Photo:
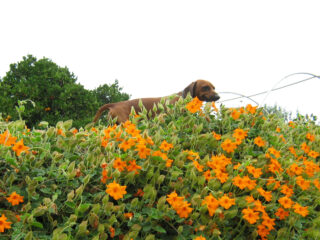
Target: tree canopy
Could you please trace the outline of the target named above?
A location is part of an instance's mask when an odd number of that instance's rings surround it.
[[[61,67],[46,57],[38,60],[32,55],[24,56],[22,61],[10,65],[10,69],[2,79],[0,78],[0,110],[4,118],[17,119],[18,114],[15,108],[19,100],[32,100],[35,104],[34,108],[30,102],[27,103],[22,117],[26,121],[28,126],[32,127],[42,121],[47,121],[50,125],[54,125],[59,121],[73,119],[75,126],[79,127],[91,122],[95,113],[100,106],[106,103],[127,100],[130,96],[126,93],[121,93],[121,89],[117,80],[112,84],[105,84],[94,90],[87,90],[81,84],[77,83],[77,77],[66,67]]]

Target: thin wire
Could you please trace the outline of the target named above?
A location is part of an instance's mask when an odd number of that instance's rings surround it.
[[[259,103],[254,100],[250,98],[252,96],[246,96],[242,94],[233,92],[219,92],[219,94],[232,94],[240,96],[241,97],[232,98],[234,99],[229,99],[222,101],[218,101],[216,102],[221,103],[227,101],[233,100],[235,99],[246,98],[252,101],[256,104],[259,105]]]
[[[223,94],[225,94],[223,93],[239,95],[241,97],[237,97],[229,99],[228,99],[221,101],[216,101],[219,103],[230,101],[243,98],[247,98],[254,102],[258,105],[262,106],[264,102],[266,98],[267,98],[271,91],[275,91],[278,90],[291,86],[316,78],[320,79],[320,76],[308,73],[293,73],[295,74],[291,74],[285,77],[278,82],[268,91],[261,92],[247,96],[246,96],[242,94],[231,92],[218,92]],[[275,88],[279,83],[288,78],[295,75],[300,75],[302,74],[307,75],[311,75],[311,77],[295,82],[281,87]],[[252,97],[258,96],[263,94],[267,94],[267,95],[264,99],[261,104],[259,104],[250,97]]]
[[[314,78],[319,78],[319,76],[313,75],[315,74],[300,72],[302,73],[297,73],[291,74],[285,77],[276,83],[268,92],[265,97],[262,101],[260,105],[259,106],[259,107],[264,104],[265,101],[271,92],[272,91],[275,89],[278,84],[290,77],[296,75],[311,75],[312,77],[308,79],[309,78],[305,79],[305,81],[310,80]]]

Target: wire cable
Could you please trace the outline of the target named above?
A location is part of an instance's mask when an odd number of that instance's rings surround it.
[[[239,96],[237,97],[228,99],[220,101],[216,101],[219,103],[235,100],[243,98],[247,98],[256,103],[257,105],[262,106],[265,101],[271,92],[274,91],[289,87],[297,84],[311,80],[315,78],[316,78],[320,79],[320,76],[309,73],[299,72],[301,73],[294,73],[286,76],[276,83],[270,90],[261,92],[247,96],[239,93],[229,92],[220,92],[218,93],[225,94],[223,93],[230,94],[234,94]],[[286,79],[295,75],[310,75],[311,77],[306,78],[302,80],[276,88],[277,85]],[[262,95],[264,94],[267,94],[261,103],[259,104],[254,100],[250,98],[257,96]]]

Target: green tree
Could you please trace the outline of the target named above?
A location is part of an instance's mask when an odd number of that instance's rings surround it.
[[[100,105],[107,104],[105,103],[117,102],[127,100],[129,99],[130,95],[126,93],[121,93],[122,89],[123,88],[119,87],[119,83],[117,79],[116,79],[114,83],[110,85],[107,84],[101,85],[93,91],[95,96],[97,97],[97,100]]]
[[[40,121],[47,121],[50,125],[54,125],[59,121],[73,119],[74,126],[79,127],[91,122],[94,115],[100,105],[104,104],[103,100],[112,101],[116,101],[121,100],[121,97],[127,99],[128,95],[116,92],[121,90],[118,85],[117,81],[110,86],[104,85],[95,90],[91,91],[86,89],[80,84],[76,83],[77,79],[75,75],[69,71],[67,67],[60,67],[49,59],[45,58],[38,60],[32,55],[24,56],[22,61],[10,65],[10,69],[0,81],[0,111],[5,119],[9,114],[12,120],[17,119],[18,115],[15,108],[19,100],[24,100],[29,99],[36,103],[34,108],[30,102],[25,105],[25,110],[22,116],[27,123],[28,127],[36,126]]]

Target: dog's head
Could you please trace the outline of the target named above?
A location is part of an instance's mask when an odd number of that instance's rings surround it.
[[[182,97],[185,98],[189,92],[193,98],[197,96],[199,100],[204,101],[210,102],[219,100],[221,98],[220,97],[215,91],[215,87],[209,81],[203,80],[198,80],[192,83],[184,89],[182,93]]]

